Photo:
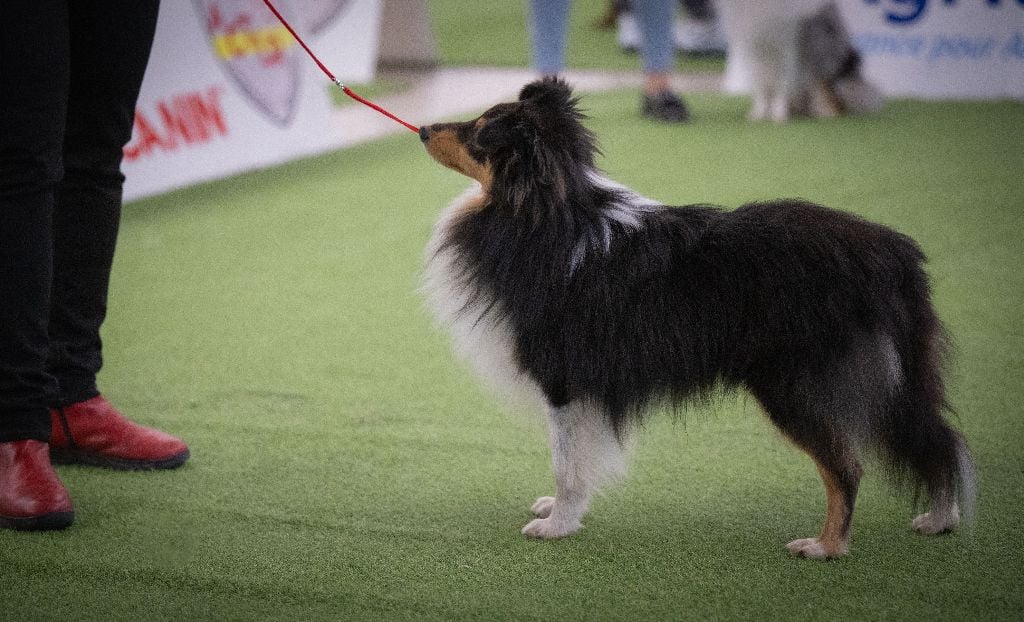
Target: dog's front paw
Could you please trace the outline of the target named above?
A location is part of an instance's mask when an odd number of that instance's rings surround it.
[[[545,518],[549,517],[555,502],[555,498],[550,496],[543,496],[538,498],[531,507],[531,512],[539,518]]]
[[[579,530],[583,527],[582,523],[578,521],[556,521],[549,517],[535,519],[529,522],[522,530],[522,534],[529,537],[548,539],[560,538],[571,535]]]
[[[821,542],[819,538],[808,538],[804,539],[800,539],[789,542],[786,546],[792,555],[814,559],[831,559],[843,556],[848,552],[845,546],[834,546],[830,547]]]

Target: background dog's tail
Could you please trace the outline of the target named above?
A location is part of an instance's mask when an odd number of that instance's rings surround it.
[[[932,306],[927,278],[919,264],[915,261],[903,286],[902,313],[898,314],[895,341],[903,377],[881,430],[882,453],[891,473],[901,482],[909,484],[919,493],[923,488],[929,497],[929,513],[947,522],[940,530],[954,527],[961,516],[969,522],[975,514],[976,478],[974,461],[965,440],[943,417],[944,412],[952,412],[945,395],[944,375],[948,349],[946,334]]]

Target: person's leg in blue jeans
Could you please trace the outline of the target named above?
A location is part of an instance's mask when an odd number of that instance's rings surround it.
[[[542,75],[557,75],[565,69],[565,53],[567,28],[572,0],[530,0],[530,32],[534,66]]]
[[[672,36],[674,5],[675,0],[633,0],[644,32],[645,41],[642,50],[644,77],[643,115],[666,121],[685,121],[688,117],[685,105],[670,89],[669,80],[674,62],[674,45]],[[529,20],[534,66],[542,75],[556,75],[565,70],[565,52],[571,0],[531,0]]]
[[[644,98],[642,111],[644,115],[667,121],[684,121],[688,119],[688,113],[682,101],[671,91],[670,78],[675,59],[674,54],[673,28],[675,7],[675,0],[632,0],[632,6],[635,11],[643,34],[641,46],[642,63],[645,77],[644,82]]]
[[[673,23],[675,11],[674,0],[631,0],[643,34],[641,49],[642,63],[645,74],[655,74],[667,78],[674,65]]]

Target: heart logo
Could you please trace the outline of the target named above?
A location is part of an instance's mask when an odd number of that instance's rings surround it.
[[[209,38],[213,54],[237,87],[261,112],[277,125],[288,126],[297,109],[301,72],[302,52],[294,38],[260,0],[192,0]],[[274,3],[284,15],[298,28],[312,32],[320,31],[337,17],[348,0],[319,1],[303,4],[301,12],[295,10],[291,0],[278,0]]]

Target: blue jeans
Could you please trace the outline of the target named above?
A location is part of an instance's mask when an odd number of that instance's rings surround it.
[[[562,72],[565,68],[566,33],[568,25],[571,0],[530,0],[530,27],[534,66],[541,74],[552,75]],[[674,65],[673,23],[675,0],[632,0],[631,4],[643,33],[643,44],[641,50],[643,72],[648,73],[661,73],[671,71]]]

